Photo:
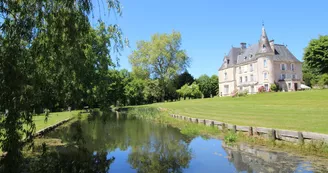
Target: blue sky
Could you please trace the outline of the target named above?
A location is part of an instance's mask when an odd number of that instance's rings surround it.
[[[276,43],[287,45],[291,52],[300,60],[302,60],[303,50],[311,39],[316,38],[320,35],[328,35],[328,0],[322,0],[302,1],[280,0],[269,1],[257,0],[173,0],[121,0],[123,7],[123,16],[112,19],[103,18],[107,23],[114,22],[118,23],[122,29],[125,36],[130,40],[130,48],[125,48],[120,57],[120,68],[132,69],[128,61],[128,57],[135,48],[137,40],[150,40],[151,35],[158,33],[169,33],[174,30],[179,31],[182,35],[182,48],[186,50],[188,54],[192,59],[192,63],[188,70],[194,77],[198,77],[203,74],[212,75],[217,73],[222,61],[224,54],[229,52],[231,46],[239,46],[240,42],[245,42],[249,44],[253,44],[257,42],[261,33],[262,20],[264,23],[269,39],[274,39]]]

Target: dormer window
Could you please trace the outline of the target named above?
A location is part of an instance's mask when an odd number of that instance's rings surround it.
[[[247,56],[245,56],[244,59],[245,61],[247,58]]]
[[[228,58],[227,60],[227,64],[229,64],[230,60]]]
[[[254,55],[250,54],[250,58],[254,57],[252,56]]]
[[[267,48],[266,47],[263,43],[263,48]]]
[[[224,79],[227,80],[227,73],[225,71],[224,75]]]

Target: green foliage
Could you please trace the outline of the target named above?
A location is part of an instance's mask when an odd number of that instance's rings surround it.
[[[161,92],[160,92],[161,90],[159,84],[159,80],[147,80],[146,83],[145,87],[143,91],[144,98],[147,103],[152,103],[160,101],[161,97]]]
[[[132,105],[142,104],[144,101],[144,95],[143,95],[145,87],[145,82],[144,80],[133,77],[131,81],[129,83],[128,82],[124,88],[124,93],[127,97],[129,101],[129,104]]]
[[[312,39],[309,43],[309,44],[305,49],[303,60],[305,65],[308,66],[309,70],[317,72],[320,74],[328,73],[328,35],[324,35],[326,36],[319,36],[319,38],[317,39]]]
[[[235,133],[230,132],[226,135],[225,135],[224,139],[225,143],[230,144],[232,144],[236,142],[237,140],[237,134]]]
[[[212,75],[211,78],[211,93],[212,97],[214,96],[218,96],[219,94],[219,80],[217,75]]]
[[[195,81],[193,76],[187,71],[183,72],[182,74],[176,75],[174,78],[174,82],[173,80],[175,87],[175,88],[179,89],[180,88],[184,85],[186,84],[190,85],[191,84]]]
[[[305,49],[305,50],[303,58],[304,62],[303,63],[303,79],[306,85],[310,86],[317,85],[322,85],[322,83],[320,84],[318,83],[320,79],[319,78],[322,74],[328,73],[328,35],[324,35],[326,36],[321,36],[320,35],[318,39],[312,39],[309,43],[309,44]]]
[[[129,56],[129,60],[132,66],[133,73],[137,74],[138,78],[142,77],[146,78],[159,79],[159,85],[161,89],[162,96],[161,98],[163,102],[164,100],[167,84],[175,76],[186,69],[189,65],[190,59],[186,54],[185,50],[181,50],[181,33],[173,31],[171,34],[156,34],[152,36],[150,41],[141,41],[137,42],[137,49]]]
[[[278,86],[275,82],[274,84],[271,84],[270,87],[270,91],[278,92],[279,90],[279,84]]]
[[[181,96],[179,97],[183,97],[185,100],[188,96],[188,98],[193,98],[193,99],[197,98],[201,98],[202,96],[202,94],[200,90],[199,91],[199,86],[194,82],[193,84],[189,85],[185,84],[181,89],[177,90],[177,93]]]
[[[94,96],[101,97],[100,93],[106,92],[111,82],[103,79],[108,77],[108,68],[113,65],[110,55],[111,50],[120,51],[123,43],[120,28],[116,25],[105,26],[101,21],[97,29],[92,28],[88,19],[92,8],[92,1],[70,0],[48,1],[44,0],[32,1],[28,0],[10,1],[0,0],[1,18],[0,25],[0,89],[1,93],[0,102],[0,111],[8,110],[8,116],[1,118],[0,135],[0,144],[3,152],[7,152],[6,156],[1,160],[1,172],[21,172],[22,157],[21,152],[23,143],[32,141],[31,137],[35,129],[32,117],[33,112],[41,112],[45,107],[53,110],[69,106],[78,107],[87,104],[98,104]],[[121,14],[121,7],[118,1],[106,1],[109,9]],[[114,100],[101,99],[106,104]],[[27,140],[23,142],[23,135]]]
[[[324,87],[328,85],[328,73],[325,74],[321,75],[319,81],[318,80],[318,85],[322,88],[326,88]]]
[[[202,75],[196,80],[199,85],[200,89],[200,90],[203,94],[205,98],[213,97],[213,96],[217,95],[219,83],[218,85],[218,77],[217,75],[213,75],[210,77],[206,75]]]

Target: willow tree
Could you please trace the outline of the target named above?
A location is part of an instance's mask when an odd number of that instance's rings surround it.
[[[155,79],[159,79],[159,85],[161,89],[162,97],[163,102],[168,82],[173,79],[174,76],[186,70],[187,67],[189,67],[190,59],[187,55],[185,50],[181,49],[181,33],[173,31],[171,34],[156,34],[152,36],[150,41],[141,41],[137,42],[137,49],[129,56],[129,60],[132,65],[132,69],[135,74],[147,74],[149,78]]]
[[[0,0],[0,102],[0,142],[1,148],[5,155],[1,162],[0,172],[21,172],[22,155],[21,151],[25,142],[31,141],[31,137],[35,129],[32,119],[32,113],[41,96],[49,94],[44,90],[51,89],[51,98],[56,97],[62,98],[69,97],[64,100],[72,100],[76,98],[78,94],[89,94],[86,92],[75,92],[79,90],[88,90],[86,76],[90,79],[93,75],[86,75],[86,69],[100,65],[105,71],[109,62],[108,57],[108,52],[103,52],[107,55],[100,56],[96,59],[89,58],[90,52],[86,43],[94,42],[96,39],[90,40],[91,26],[89,20],[89,15],[92,11],[92,4],[91,0],[59,0],[55,1],[41,0],[21,0],[17,1],[7,0]],[[115,42],[119,41],[121,37],[117,35],[120,30],[114,26],[95,35],[100,37],[104,36],[106,40],[101,48],[114,47],[108,40],[107,35]],[[109,10],[113,10],[120,14],[121,10],[120,3],[116,0],[106,0]],[[56,84],[58,90],[51,88],[51,84]],[[96,73],[100,73],[99,69],[95,69]],[[102,62],[105,57],[106,63]]]

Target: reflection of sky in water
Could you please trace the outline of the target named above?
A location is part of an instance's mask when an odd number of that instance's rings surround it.
[[[190,142],[189,147],[192,151],[192,158],[189,163],[189,167],[184,169],[183,168],[183,172],[198,173],[203,172],[221,172],[234,173],[239,171],[235,168],[239,166],[239,169],[244,168],[244,170],[238,170],[243,173],[248,171],[255,172],[260,171],[252,168],[252,162],[248,166],[248,161],[253,162],[261,166],[261,172],[275,172],[279,170],[279,165],[280,163],[271,162],[273,163],[267,163],[276,166],[272,167],[267,167],[257,160],[248,160],[244,158],[240,160],[229,161],[230,157],[226,150],[223,149],[221,141],[216,139],[209,139],[207,140],[200,137],[196,137]],[[110,172],[122,172],[126,173],[133,172],[137,172],[128,162],[128,156],[131,151],[131,147],[127,148],[129,149],[123,151],[119,149],[117,149],[109,154],[107,158],[114,156],[115,160],[110,167]],[[310,162],[299,162],[295,159],[295,167],[288,168],[296,172],[309,173],[313,172]],[[280,166],[284,167],[289,166],[294,164],[282,164]],[[282,163],[286,163],[283,160]]]
[[[303,162],[299,163],[298,167],[297,167],[295,172],[310,173],[314,172],[313,171],[313,169],[310,162]]]
[[[236,172],[234,165],[229,162],[227,158],[227,154],[221,146],[221,141],[214,139],[205,140],[200,137],[196,137],[198,138],[193,139],[189,146],[192,149],[192,153],[193,157],[188,168],[183,171],[188,172],[193,172],[197,173],[202,172]]]
[[[119,149],[116,149],[116,150],[109,153],[107,157],[108,159],[114,156],[115,158],[114,162],[110,165],[110,169],[109,172],[116,172],[127,173],[131,173],[138,172],[132,168],[131,167],[127,160],[128,160],[128,156],[131,151],[131,147],[130,146],[127,150],[123,151]]]

